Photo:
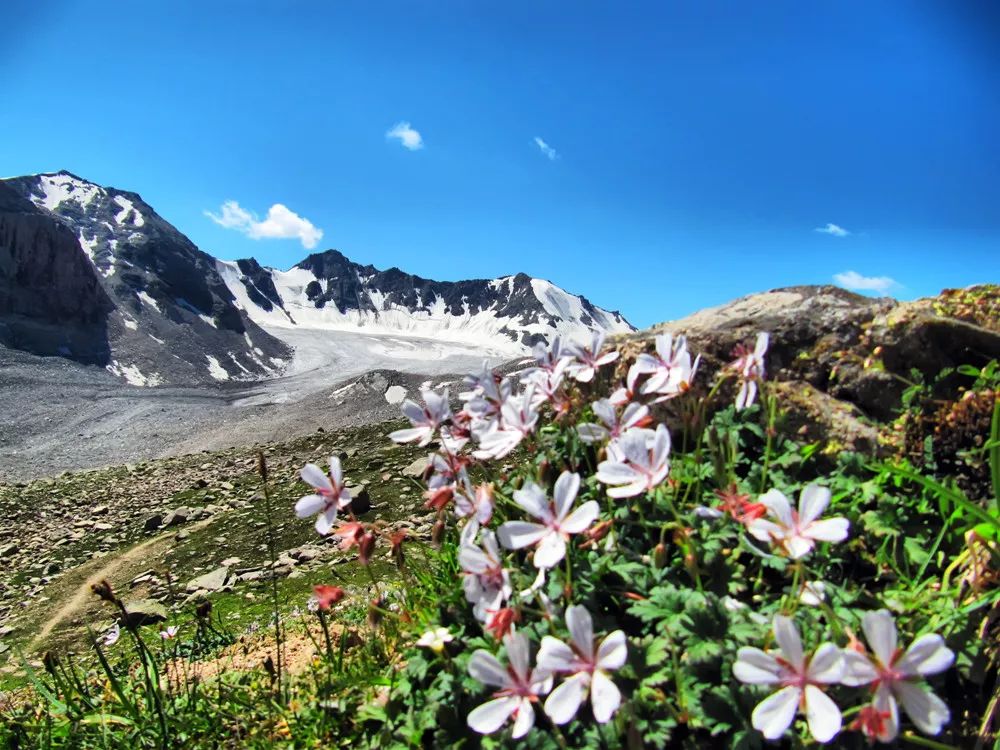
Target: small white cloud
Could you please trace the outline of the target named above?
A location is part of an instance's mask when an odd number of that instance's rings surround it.
[[[409,150],[413,151],[422,149],[424,145],[421,134],[411,126],[410,122],[402,121],[395,124],[391,129],[386,132],[386,139],[398,139],[401,144]]]
[[[844,228],[834,223],[828,223],[824,226],[815,228],[815,232],[831,235],[837,237],[845,237],[851,234],[851,232]]]
[[[205,215],[224,228],[237,230],[252,239],[283,239],[296,238],[300,240],[304,248],[312,250],[323,236],[323,231],[282,204],[273,204],[262,222],[255,214],[241,207],[237,201],[229,200],[222,205],[220,215],[205,210]]]
[[[867,277],[851,270],[835,274],[833,278],[836,283],[845,288],[856,291],[872,291],[883,295],[901,285],[891,277],[882,276],[876,277]]]
[[[533,141],[540,151],[545,156],[550,160],[555,160],[558,156],[556,150],[540,137],[536,136]]]

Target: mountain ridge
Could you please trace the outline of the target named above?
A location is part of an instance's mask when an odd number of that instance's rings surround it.
[[[49,309],[39,301],[30,311],[12,309],[26,267],[37,262],[21,236],[8,231],[0,247],[0,344],[48,356],[55,355],[101,365],[135,385],[186,384],[269,379],[285,373],[301,336],[291,329],[428,337],[515,354],[556,336],[582,336],[592,327],[615,333],[636,330],[618,311],[606,311],[548,281],[519,274],[499,278],[438,282],[393,267],[385,270],[355,262],[335,248],[310,254],[286,271],[271,268],[250,257],[228,262],[203,251],[134,192],[98,185],[66,170],[0,179],[0,219],[9,226],[29,223],[41,227],[50,242],[61,236],[60,252],[41,275],[74,265],[69,229],[81,254],[90,260],[94,278],[86,281],[104,292],[112,309],[96,306],[89,312],[104,316],[103,327],[88,329],[84,347],[53,322],[42,336],[39,320],[45,320]]]

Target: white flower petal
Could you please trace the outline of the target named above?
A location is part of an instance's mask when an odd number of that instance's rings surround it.
[[[599,504],[595,501],[588,501],[568,515],[560,524],[560,528],[564,533],[575,534],[581,533],[590,527],[592,523],[596,520],[600,512]]]
[[[831,498],[830,490],[815,484],[810,484],[801,491],[798,505],[800,525],[806,526],[818,518],[828,506]]]
[[[897,632],[894,620],[890,612],[885,609],[876,611],[866,613],[862,619],[862,628],[865,634],[867,641],[875,656],[882,665],[890,666],[897,647]]]
[[[900,681],[893,684],[893,691],[907,714],[916,727],[922,732],[929,735],[936,735],[950,719],[950,712],[946,704],[937,696],[923,685],[906,681]]]
[[[588,610],[583,605],[576,605],[566,608],[566,623],[571,635],[574,644],[579,652],[588,658],[592,657],[594,652],[592,618]]]
[[[532,703],[526,698],[519,698],[512,732],[512,739],[519,739],[528,733],[534,725],[535,719],[535,712]]]
[[[839,682],[844,674],[845,668],[842,651],[832,643],[824,643],[818,647],[810,660],[808,667],[808,675],[812,681],[826,684]]]
[[[587,679],[586,673],[578,673],[565,680],[551,692],[545,702],[544,707],[545,712],[554,723],[560,725],[567,723],[576,715],[583,699],[584,689]]]
[[[533,560],[535,567],[541,569],[551,569],[560,563],[565,558],[566,542],[561,535],[549,529],[538,541]]]
[[[773,656],[755,647],[743,647],[738,650],[737,659],[733,667],[733,674],[740,681],[751,684],[776,684],[781,681],[781,675],[784,670]]]
[[[333,488],[329,478],[317,465],[308,462],[300,471],[300,475],[303,481],[318,489],[324,489],[332,492]]]
[[[530,643],[527,636],[522,633],[513,633],[508,635],[504,638],[504,642],[510,667],[517,675],[526,680],[530,670]]]
[[[482,683],[496,687],[507,687],[510,683],[510,676],[506,668],[497,660],[495,656],[484,650],[477,650],[469,660],[467,669],[470,676]]]
[[[752,726],[763,734],[765,738],[772,740],[780,738],[791,724],[796,713],[801,695],[801,691],[798,687],[788,686],[774,693],[757,705],[752,714]]]
[[[580,477],[578,474],[565,471],[559,476],[555,484],[553,497],[554,501],[556,518],[561,519],[565,518],[569,511],[577,495],[580,484]]]
[[[563,672],[572,670],[577,660],[572,649],[562,641],[549,635],[543,637],[536,661],[538,668],[552,672]]]
[[[620,669],[626,661],[628,652],[626,636],[622,630],[615,630],[604,638],[597,650],[596,666],[601,669],[608,670]]]
[[[343,478],[341,465],[339,457],[335,456],[331,456],[329,460],[330,464],[330,475],[337,486],[343,485]]]
[[[427,429],[422,427],[407,428],[394,431],[389,434],[389,438],[393,441],[399,443],[406,443],[421,439],[427,434]]]
[[[490,734],[496,731],[505,723],[512,713],[518,709],[521,700],[516,697],[502,697],[487,702],[472,710],[467,717],[467,725],[473,730],[482,734]]]
[[[842,541],[847,538],[849,531],[849,521],[844,518],[837,517],[813,522],[803,530],[803,534],[815,540],[829,542],[833,543]]]
[[[775,615],[773,623],[773,627],[775,638],[786,659],[796,671],[802,671],[804,666],[804,656],[800,637],[797,629],[792,619],[781,615]]]
[[[805,700],[805,711],[810,733],[819,743],[826,743],[839,733],[842,726],[842,716],[839,707],[821,689],[814,685],[807,685],[804,692]]]
[[[794,521],[791,506],[786,496],[776,489],[772,489],[759,498],[759,502],[766,507],[770,515],[778,521],[780,525],[789,528],[794,527]]]
[[[522,521],[507,521],[497,529],[497,536],[501,544],[508,549],[518,549],[538,543],[550,531],[547,527],[540,524]]]
[[[871,683],[878,679],[878,671],[867,656],[852,649],[844,649],[843,656],[845,669],[841,682],[845,685],[855,687]]]
[[[598,670],[593,673],[591,684],[590,698],[595,719],[599,723],[607,723],[621,705],[621,694],[619,689],[605,672]]]
[[[303,519],[310,517],[323,510],[326,504],[326,499],[316,494],[303,497],[295,504],[295,511],[298,518]]]
[[[906,651],[896,664],[896,668],[906,676],[929,675],[937,674],[949,668],[954,662],[954,653],[946,647],[943,638],[936,634],[928,634],[917,639]]]

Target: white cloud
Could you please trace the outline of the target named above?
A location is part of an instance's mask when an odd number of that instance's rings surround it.
[[[386,132],[386,139],[398,139],[401,144],[409,150],[413,151],[422,149],[424,145],[422,137],[420,133],[412,127],[410,123],[406,121],[402,121],[395,124],[391,129]]]
[[[555,160],[558,156],[556,150],[540,137],[536,136],[533,141],[540,151],[544,155],[550,160]]]
[[[874,277],[867,277],[851,270],[835,274],[833,278],[836,283],[845,288],[856,291],[873,291],[883,295],[901,285],[891,277],[882,276]]]
[[[845,228],[833,223],[828,223],[822,227],[817,227],[814,231],[838,237],[844,237],[849,235],[852,233]]]
[[[304,248],[312,250],[323,236],[323,231],[279,202],[272,205],[263,221],[254,214],[241,207],[237,201],[229,200],[223,204],[219,215],[206,210],[204,214],[221,226],[239,231],[252,239],[283,239],[296,238],[300,240]]]

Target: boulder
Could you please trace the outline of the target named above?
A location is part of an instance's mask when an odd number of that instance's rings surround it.
[[[133,627],[155,624],[166,620],[168,616],[166,608],[160,603],[150,599],[140,599],[125,603],[125,608],[127,619],[126,626]]]
[[[221,567],[189,581],[185,587],[186,593],[192,593],[199,590],[203,590],[212,592],[221,590],[227,583],[229,576],[229,567]]]
[[[406,477],[411,477],[420,480],[426,471],[429,464],[428,459],[425,455],[415,460],[402,470],[402,475]]]
[[[350,492],[352,500],[350,508],[355,515],[362,515],[370,511],[372,506],[370,493],[367,486],[347,484],[346,489]]]

